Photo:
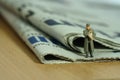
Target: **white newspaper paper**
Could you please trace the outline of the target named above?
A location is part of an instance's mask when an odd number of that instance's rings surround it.
[[[95,0],[93,0],[90,2],[86,0],[84,1],[79,0],[71,1],[68,0],[64,1],[57,0],[53,2],[48,0],[25,0],[27,1],[21,0],[22,1],[16,0],[8,0],[10,1],[4,0],[0,1],[1,5],[2,5],[8,9],[15,13],[12,13],[2,8],[0,10],[2,14],[6,19],[12,25],[15,30],[35,53],[41,61],[43,63],[60,63],[73,62],[94,61],[95,61],[116,60],[120,59],[120,41],[119,43],[120,38],[120,34],[119,30],[117,26],[120,24],[117,20],[117,16],[110,13],[107,13],[111,11],[112,10],[107,9],[108,11],[102,10],[104,9],[98,8],[101,6],[94,5],[98,2],[91,2]],[[95,45],[95,50],[94,57],[92,58],[85,58],[83,53],[83,49],[84,39],[82,31],[83,33],[84,26],[87,22],[88,23],[92,24],[93,28],[96,32],[97,36],[94,41]],[[54,44],[51,40],[52,36],[64,45],[58,44]],[[110,2],[108,6],[108,5],[104,7],[110,6],[114,7],[113,6]],[[18,16],[20,16],[24,19],[25,20],[23,20],[16,16]],[[95,6],[97,6],[96,9],[91,9]],[[115,13],[120,12],[117,10],[113,12]],[[47,37],[43,32],[48,33]],[[39,28],[39,32],[35,27],[35,26]],[[21,27],[21,30],[18,28],[17,27]],[[102,4],[102,1],[98,4]],[[27,28],[26,25],[30,27]],[[23,35],[27,35],[25,36],[23,38]],[[49,58],[53,58],[51,59],[49,61]],[[13,22],[17,21],[17,23]],[[41,35],[45,37],[41,37],[41,36]],[[67,47],[69,48],[71,49],[67,49]],[[40,35],[36,34],[39,33]],[[62,46],[65,45],[66,47]],[[101,10],[102,14],[100,12]],[[18,14],[16,15],[13,14]]]

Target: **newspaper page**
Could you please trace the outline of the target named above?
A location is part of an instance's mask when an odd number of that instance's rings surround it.
[[[77,55],[77,52],[76,54],[72,51],[66,49],[62,47],[61,48],[59,44],[59,47],[57,42],[56,44],[52,42],[54,41],[53,40],[51,37],[51,39],[41,31],[39,29],[39,31],[31,25],[26,23],[24,20],[22,20],[17,16],[6,10],[2,8],[0,8],[1,13],[3,16],[8,22],[17,33],[27,45],[31,48],[41,61],[43,63],[55,63],[57,60],[57,63],[67,63],[69,60],[69,62],[73,61],[71,62],[75,61],[75,60],[80,58],[81,57]],[[53,58],[50,58],[51,57]]]
[[[69,48],[80,52],[73,52],[70,49],[70,53],[72,52],[72,54],[80,54],[79,58],[70,59],[73,61],[81,61],[90,60],[88,61],[95,60],[102,60],[119,59],[119,54],[120,46],[119,39],[120,41],[119,31],[116,27],[120,24],[119,23],[116,18],[111,17],[112,16],[116,16],[109,13],[109,15],[107,16],[109,17],[105,17],[108,12],[106,12],[103,10],[102,9],[97,11],[98,8],[94,10],[89,11],[91,10],[88,8],[92,8],[93,4],[92,6],[93,3],[98,4],[97,2],[91,2],[84,0],[86,1],[76,1],[78,0],[72,1],[67,1],[69,0],[59,2],[59,0],[57,0],[54,2],[47,0],[36,0],[32,1],[26,0],[27,1],[11,0],[7,1],[3,0],[1,0],[0,3],[5,7],[9,9],[15,13],[13,14],[17,14],[20,16],[25,20],[29,22],[38,28],[44,32],[48,34],[56,39]],[[83,33],[84,26],[87,22],[88,23],[92,24],[94,30],[96,31],[97,35],[97,36],[94,41],[95,45],[95,54],[94,52],[95,57],[91,59],[92,58],[84,58],[81,54],[83,53],[83,49],[84,39],[82,31]],[[113,7],[113,4],[109,3],[111,4],[108,5]],[[99,11],[103,12],[102,13],[101,15]],[[98,3],[101,5],[102,3],[103,2]],[[63,51],[61,51],[57,53],[61,53]],[[117,13],[118,11],[116,10],[115,12]],[[64,55],[63,53],[63,57],[65,58]],[[111,18],[113,19],[111,20],[110,18]],[[52,51],[52,49],[49,50]],[[98,5],[93,5],[96,6]],[[114,25],[114,29],[113,27]],[[102,50],[102,54],[101,52]]]
[[[57,3],[52,2],[48,0],[24,0],[26,1],[12,0],[7,1],[5,0],[1,0],[1,3],[20,15],[21,16],[28,21],[37,27],[41,30],[47,33],[55,38],[65,45],[73,49],[78,51],[83,52],[83,43],[77,44],[76,45],[77,41],[82,42],[83,40],[82,32],[84,28],[84,24],[81,22],[85,22],[80,20],[79,18],[75,18],[79,16],[78,13],[81,14],[79,11],[82,11],[82,9],[78,10],[80,6],[81,7],[85,10],[83,11],[88,11],[90,12],[89,13],[89,15],[92,14],[90,20],[89,19],[90,16],[86,19],[87,15],[84,19],[89,20],[89,21],[94,22],[93,26],[96,32],[97,32],[97,36],[95,40],[95,43],[100,44],[102,44],[102,47],[105,46],[109,48],[120,50],[120,44],[118,43],[119,39],[119,33],[118,29],[114,28],[115,29],[114,31],[110,31],[114,29],[108,29],[108,27],[118,26],[115,24],[117,23],[112,21],[113,24],[108,24],[111,22],[107,23],[106,21],[111,21],[107,18],[111,16],[106,17],[102,14],[100,15],[97,10],[92,10],[93,12],[89,11],[90,10],[92,7],[89,8],[89,6],[85,7],[89,3],[93,4],[91,2],[87,1],[86,2],[81,0],[79,1],[68,1],[68,3],[72,5],[69,6],[69,8],[65,5],[61,3],[62,4],[60,4],[55,1]],[[96,47],[95,52],[96,50],[98,51],[100,50],[104,51],[109,49],[102,50],[101,47],[94,46]],[[61,14],[58,13],[58,10],[60,10]],[[83,16],[81,15],[80,14],[80,18],[83,18]],[[105,13],[105,9],[104,12],[102,10],[101,12]],[[66,14],[66,12],[67,11],[70,13]],[[76,12],[78,16],[73,16],[76,15]],[[92,19],[92,15],[94,16]],[[105,32],[109,32],[109,34],[107,33]],[[77,4],[78,2],[79,4],[79,5]],[[116,29],[118,31],[115,31]],[[74,10],[76,11],[71,11]],[[105,17],[100,17],[103,16]],[[119,23],[118,20],[117,22]],[[104,29],[105,31],[102,30]],[[59,0],[58,1],[59,3]]]

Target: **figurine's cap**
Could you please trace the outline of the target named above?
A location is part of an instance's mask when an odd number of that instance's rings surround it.
[[[86,24],[86,26],[90,26],[90,24]]]

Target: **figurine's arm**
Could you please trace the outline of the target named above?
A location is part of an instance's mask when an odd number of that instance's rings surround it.
[[[93,34],[93,37],[97,36],[95,35],[97,34],[93,31],[95,30],[92,30]]]
[[[84,30],[83,33],[83,34],[86,38],[88,36],[88,32]]]

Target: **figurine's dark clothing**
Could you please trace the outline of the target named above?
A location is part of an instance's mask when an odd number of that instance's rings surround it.
[[[86,54],[86,57],[88,57],[88,53],[90,53],[90,56],[93,57],[93,55],[92,55],[94,50],[94,46],[93,39],[95,38],[95,34],[93,30],[91,29],[89,30],[84,30],[83,33],[84,37],[85,35],[84,46],[84,50]],[[92,40],[89,36],[90,32],[92,33],[92,38],[93,38]]]

